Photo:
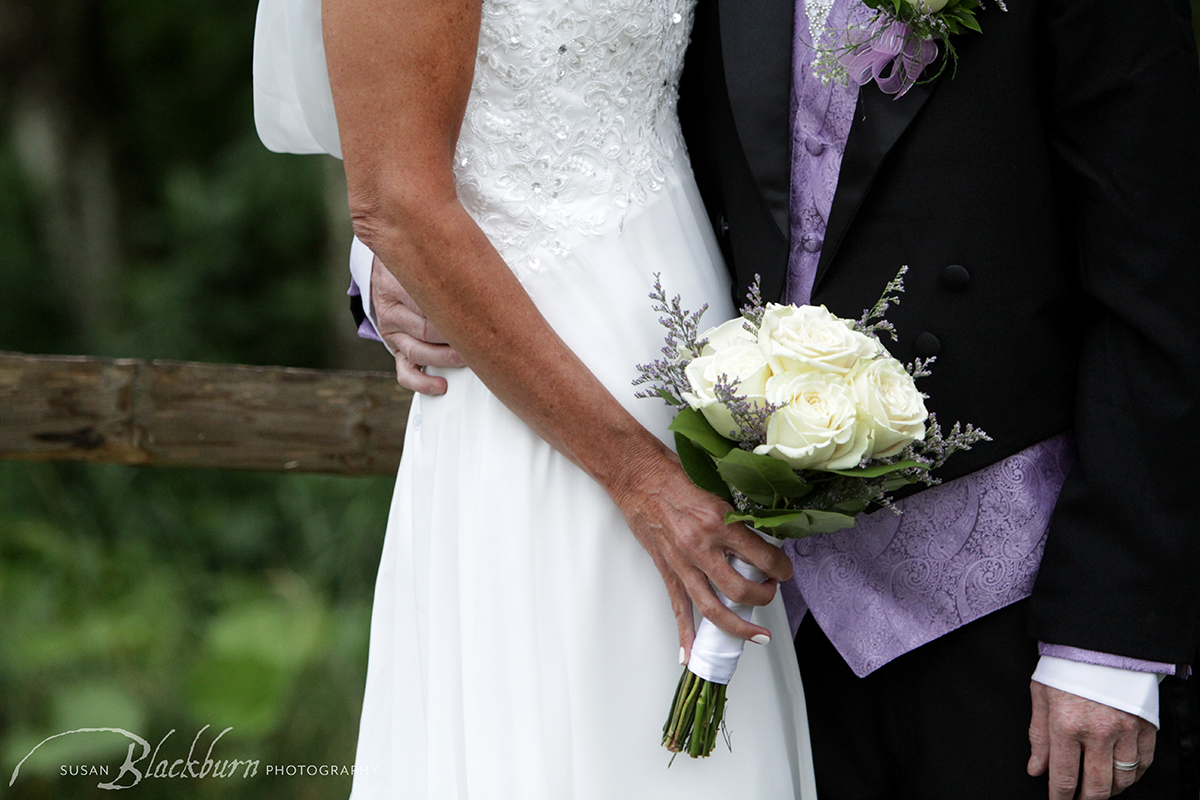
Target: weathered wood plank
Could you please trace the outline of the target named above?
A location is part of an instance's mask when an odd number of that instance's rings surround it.
[[[353,474],[394,474],[399,461],[411,394],[398,387],[392,374],[380,373],[0,353],[0,459],[37,460],[71,460],[108,463]]]

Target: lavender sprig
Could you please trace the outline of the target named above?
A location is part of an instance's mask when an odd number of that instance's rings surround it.
[[[900,304],[900,295],[905,291],[904,278],[908,270],[908,266],[902,266],[895,276],[885,287],[880,297],[870,310],[865,310],[860,318],[854,323],[856,328],[859,332],[879,338],[881,333],[886,333],[894,342],[899,340],[893,324],[885,318],[886,313],[892,306]]]
[[[982,430],[971,424],[964,425],[960,422],[955,422],[948,433],[943,434],[935,413],[930,413],[925,438],[916,449],[919,460],[928,464],[930,471],[943,465],[950,456],[957,452],[971,449],[973,445],[981,441],[992,441],[991,437]]]
[[[904,366],[914,380],[932,375],[932,371],[928,368],[936,361],[936,356],[925,359],[917,358],[911,363]],[[923,398],[928,395],[922,394]]]
[[[761,275],[756,273],[747,291],[747,303],[740,308],[741,315],[748,323],[747,331],[757,332],[761,325],[765,309],[761,293]]]
[[[742,449],[753,450],[756,446],[765,442],[768,420],[773,413],[783,407],[784,404],[756,403],[737,393],[739,382],[722,373],[713,386],[713,393],[716,399],[728,409],[738,429],[736,439]]]
[[[662,286],[660,273],[655,273],[654,288],[650,296],[654,303],[653,309],[663,315],[658,320],[666,330],[665,344],[661,350],[664,357],[647,364],[636,365],[641,375],[632,382],[635,387],[650,383],[652,388],[640,390],[634,396],[638,398],[660,398],[676,408],[682,408],[687,405],[681,398],[683,393],[690,390],[690,384],[685,373],[687,363],[693,358],[699,357],[705,341],[699,339],[699,321],[708,307],[707,303],[697,311],[689,313],[683,309],[680,295],[668,300]],[[690,357],[682,357],[687,352]]]

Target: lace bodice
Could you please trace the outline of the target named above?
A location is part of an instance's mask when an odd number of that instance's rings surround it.
[[[457,148],[455,166],[461,201],[520,277],[540,269],[546,256],[565,255],[577,237],[619,228],[629,210],[644,203],[663,184],[682,144],[676,113],[678,80],[690,29],[693,0],[484,0],[478,53],[473,84]]]

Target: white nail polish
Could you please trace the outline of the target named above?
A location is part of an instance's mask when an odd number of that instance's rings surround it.
[[[685,650],[681,645],[679,653],[679,665],[686,665],[686,654]]]
[[[765,634],[757,634],[751,637],[750,641],[760,645],[767,645],[770,641],[770,637]]]

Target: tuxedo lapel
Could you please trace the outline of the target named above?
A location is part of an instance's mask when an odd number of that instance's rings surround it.
[[[721,48],[728,96],[739,139],[750,169],[781,235],[787,240],[790,230],[789,216],[791,159],[790,110],[793,29],[795,0],[718,0]]]
[[[850,225],[886,156],[919,112],[941,78],[915,85],[899,100],[883,93],[872,83],[860,89],[854,120],[843,157],[814,284],[814,294],[828,270]]]

